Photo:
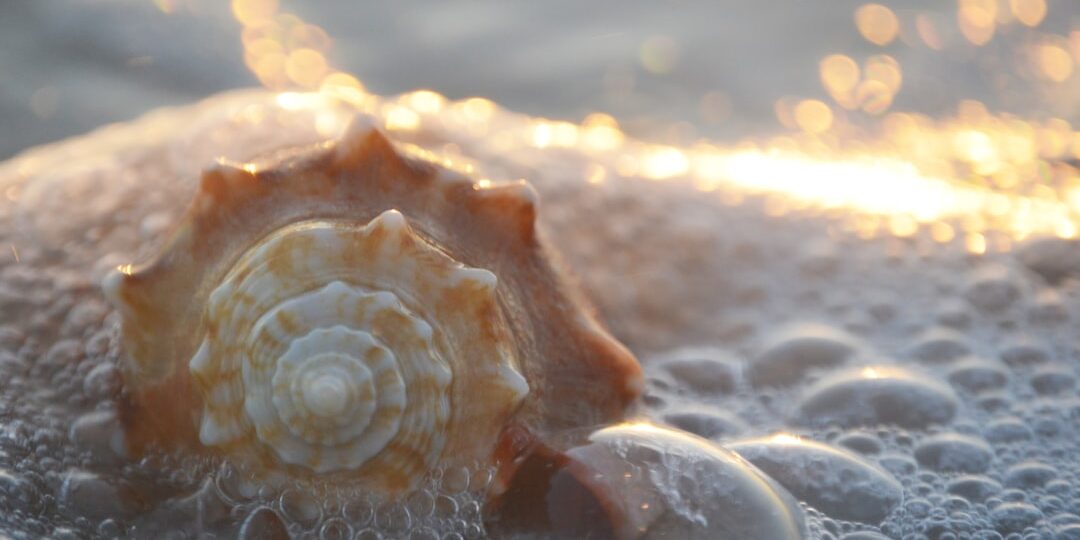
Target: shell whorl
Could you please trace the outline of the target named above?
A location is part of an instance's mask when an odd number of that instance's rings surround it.
[[[282,462],[304,466],[318,473],[366,467],[366,477],[411,477],[433,468],[442,449],[451,415],[448,389],[455,373],[448,359],[466,357],[477,365],[502,366],[490,381],[513,390],[515,403],[528,391],[524,380],[513,367],[512,352],[505,343],[488,340],[484,313],[494,312],[496,277],[486,270],[466,268],[415,235],[401,214],[391,209],[364,226],[328,221],[301,222],[279,229],[243,255],[221,284],[211,292],[207,306],[207,334],[189,366],[205,398],[199,437],[204,445],[225,447],[254,436],[253,441],[268,446]]]
[[[510,424],[538,432],[618,419],[640,391],[642,373],[634,358],[598,326],[580,299],[563,282],[536,232],[536,193],[524,182],[479,185],[460,175],[402,155],[380,134],[357,123],[339,143],[292,152],[268,166],[217,166],[204,174],[193,204],[159,256],[141,268],[124,267],[105,280],[104,292],[121,313],[125,390],[120,409],[132,452],[159,445],[204,448],[293,476],[338,478],[385,493],[399,493],[415,486],[424,474],[439,467],[498,466],[497,445]]]

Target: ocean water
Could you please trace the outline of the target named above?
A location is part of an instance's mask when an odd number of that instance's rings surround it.
[[[788,131],[776,109],[785,98],[827,100],[817,69],[822,56],[839,52],[858,59],[886,52],[902,67],[904,85],[889,108],[929,115],[922,137],[953,142],[996,138],[997,123],[1075,122],[1077,75],[1053,85],[1023,70],[1025,42],[1073,31],[1077,8],[1063,1],[1048,3],[1050,17],[1035,29],[1003,24],[994,40],[978,48],[954,32],[950,46],[932,51],[923,37],[882,47],[867,43],[852,26],[853,3],[778,2],[767,5],[486,3],[337,6],[312,1],[280,4],[332,36],[331,60],[380,95],[427,86],[456,99],[478,94],[492,100],[445,101],[428,93],[386,97],[237,91],[25,152],[0,166],[0,289],[0,533],[15,538],[363,538],[594,537],[868,540],[1080,539],[1080,341],[1080,247],[1070,189],[1077,176],[1071,147],[1038,151],[1033,169],[1000,165],[993,150],[977,154],[952,176],[930,177],[892,155],[866,163],[770,148],[690,148],[698,135],[729,142]],[[288,159],[307,144],[340,138],[357,115],[409,151],[493,182],[528,179],[540,195],[539,225],[612,334],[638,356],[644,372],[643,396],[631,423],[542,436],[577,464],[492,520],[483,497],[495,479],[484,465],[431,470],[407,500],[386,500],[328,481],[269,481],[244,469],[242,457],[164,447],[133,454],[125,439],[120,312],[102,294],[101,281],[119,266],[151,259],[160,249],[198,191],[200,172],[213,162]],[[0,66],[25,76],[4,79],[2,110],[9,153],[163,105],[186,103],[226,89],[253,85],[238,42],[238,26],[225,6],[208,2],[102,2],[5,5]],[[567,130],[533,116],[576,120],[596,110],[611,113],[626,134],[612,144],[609,130]],[[955,140],[948,119],[962,100],[977,100],[996,115],[985,124],[961,125]],[[892,2],[900,20],[946,20],[955,6]],[[872,126],[878,115],[833,107],[840,123]],[[731,107],[724,115],[703,111],[701,96],[721,91]],[[594,381],[571,380],[567,396],[551,407],[573,406]],[[980,162],[1027,174],[1010,185],[979,167]],[[605,509],[560,504],[583,490]],[[1005,133],[1004,148],[1030,142]],[[168,426],[150,415],[143,426]]]
[[[358,76],[373,91],[385,96],[426,87],[453,98],[484,96],[510,109],[534,115],[576,121],[595,111],[610,113],[636,137],[687,144],[699,136],[728,142],[785,131],[773,109],[780,98],[829,100],[819,77],[819,61],[831,54],[846,54],[860,64],[874,55],[887,54],[901,65],[903,82],[891,110],[949,116],[963,99],[983,101],[991,111],[1008,112],[1030,119],[1058,118],[1078,120],[1077,83],[1047,85],[1029,73],[1032,62],[1024,48],[1050,35],[1066,36],[1079,25],[1080,10],[1072,0],[1047,0],[1047,15],[1035,30],[1015,22],[1001,25],[990,42],[978,47],[967,41],[957,24],[956,3],[929,0],[887,1],[901,24],[898,37],[882,48],[861,37],[852,14],[865,2],[790,0],[767,2],[601,1],[349,2],[282,0],[279,7],[323,28],[333,41],[328,56],[332,64]],[[245,65],[239,27],[226,2],[203,0],[94,0],[89,2],[49,0],[0,5],[0,121],[7,129],[0,141],[0,158],[22,149],[90,130],[105,123],[126,120],[158,106],[188,103],[221,90],[259,85]],[[919,21],[934,32],[938,49],[931,48],[919,33]],[[856,124],[874,124],[875,116],[851,114]],[[711,93],[721,96],[712,106],[703,106],[703,98]],[[1001,2],[1001,20],[1008,19],[1008,2]]]

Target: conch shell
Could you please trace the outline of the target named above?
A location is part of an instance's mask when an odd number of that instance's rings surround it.
[[[537,228],[537,195],[525,181],[482,186],[457,173],[400,153],[382,134],[357,120],[340,142],[283,152],[262,163],[218,166],[207,171],[186,216],[158,257],[144,267],[123,267],[104,282],[106,294],[121,313],[125,390],[121,409],[129,446],[136,453],[155,445],[203,451],[294,479],[342,482],[392,497],[411,490],[432,470],[450,467],[490,467],[506,475],[524,438],[620,420],[641,389],[641,369],[631,354],[600,327],[583,300],[566,281]]]

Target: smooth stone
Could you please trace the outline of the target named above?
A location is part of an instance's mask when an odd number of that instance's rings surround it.
[[[1002,489],[1002,485],[996,481],[985,476],[977,475],[965,475],[953,479],[948,482],[946,489],[951,494],[960,496],[972,503],[981,503],[990,497],[999,493]]]
[[[999,505],[992,510],[990,516],[992,521],[999,531],[1008,532],[1018,532],[1034,524],[1043,517],[1042,512],[1036,507],[1030,504],[1022,502],[1008,502]]]
[[[714,406],[699,404],[690,404],[670,408],[663,413],[662,420],[666,423],[694,434],[709,439],[717,439],[736,436],[746,431],[748,425],[734,414]]]
[[[1026,490],[1041,487],[1057,477],[1059,472],[1053,467],[1043,463],[1027,461],[1019,463],[1013,465],[1006,470],[1004,479],[1007,486]]]
[[[239,540],[288,540],[290,536],[288,530],[279,515],[269,507],[260,507],[251,512],[245,519],[240,528],[238,536]]]
[[[769,437],[733,442],[725,446],[748,460],[782,485],[797,498],[833,518],[877,525],[902,501],[903,487],[891,474],[859,456],[846,450],[784,434]]]
[[[1006,368],[983,358],[969,357],[958,362],[949,369],[947,378],[954,387],[975,393],[985,390],[1002,388],[1008,383],[1009,373]]]
[[[962,334],[954,330],[946,328],[931,328],[918,336],[913,344],[909,349],[909,353],[912,357],[929,364],[939,364],[948,362],[971,354],[972,348],[966,337]]]
[[[814,426],[837,425],[841,427],[871,426],[889,424],[915,429],[935,424],[944,424],[952,420],[958,407],[957,397],[949,387],[912,371],[890,366],[875,366],[855,369],[836,374],[817,383],[806,390],[795,408],[794,419],[799,425]]]
[[[945,433],[931,436],[921,441],[914,450],[914,455],[919,464],[936,471],[947,472],[980,473],[986,471],[990,466],[994,456],[993,449],[981,439],[955,433]]]
[[[1022,295],[1022,288],[1016,277],[1009,268],[997,265],[988,265],[975,272],[965,292],[965,298],[975,307],[985,312],[1000,312],[1012,306]]]
[[[750,381],[754,386],[787,386],[803,380],[810,371],[832,369],[848,362],[862,347],[858,340],[846,332],[829,326],[807,323],[789,327],[779,332],[767,343],[747,367],[747,374]]]
[[[711,348],[688,348],[675,351],[655,362],[681,386],[703,394],[725,394],[734,391],[739,373],[739,361],[723,350]]]

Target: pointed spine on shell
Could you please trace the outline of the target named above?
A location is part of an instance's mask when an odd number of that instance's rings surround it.
[[[126,390],[121,409],[132,451],[139,452],[154,444],[215,451],[300,477],[335,472],[389,494],[409,490],[428,469],[470,463],[500,465],[493,451],[508,425],[534,434],[618,420],[641,390],[641,370],[632,356],[599,326],[585,302],[565,281],[537,226],[537,193],[524,181],[481,186],[457,174],[400,154],[380,132],[357,124],[335,145],[323,145],[263,169],[221,165],[206,171],[186,216],[157,259],[132,271],[116,272],[105,281],[105,293],[121,312]]]

